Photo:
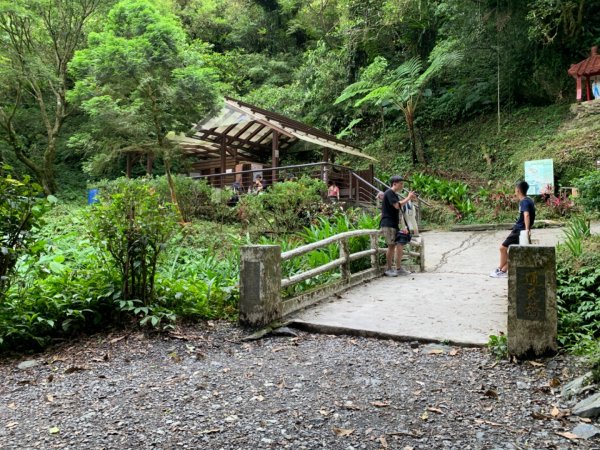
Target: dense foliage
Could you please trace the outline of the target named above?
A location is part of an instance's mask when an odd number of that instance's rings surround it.
[[[562,344],[568,347],[581,352],[600,353],[600,237],[590,235],[589,223],[583,219],[574,219],[566,231],[566,239],[564,244],[559,247],[557,266],[559,333],[559,339]]]
[[[32,233],[42,225],[42,216],[48,205],[47,200],[39,196],[42,187],[32,182],[28,176],[21,180],[15,178],[11,175],[12,167],[5,165],[0,168],[0,215],[2,219],[0,225],[0,301],[9,284],[12,273],[19,257],[39,246]]]

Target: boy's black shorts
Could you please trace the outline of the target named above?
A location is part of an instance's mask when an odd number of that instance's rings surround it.
[[[517,245],[519,244],[519,240],[520,230],[515,230],[513,229],[509,235],[504,241],[501,246],[508,247],[511,245]]]

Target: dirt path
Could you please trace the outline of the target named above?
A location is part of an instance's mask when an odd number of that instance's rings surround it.
[[[571,431],[580,419],[567,416],[567,406],[557,395],[560,382],[573,376],[573,362],[558,358],[539,363],[514,364],[494,361],[485,350],[409,344],[372,339],[301,334],[295,338],[271,338],[251,343],[239,343],[240,332],[229,324],[218,324],[207,329],[190,329],[179,332],[178,339],[161,337],[149,339],[142,334],[95,336],[72,345],[38,355],[40,366],[19,371],[17,359],[0,362],[0,448],[5,449],[324,449],[555,449],[592,448],[592,442],[570,440],[557,434]]]

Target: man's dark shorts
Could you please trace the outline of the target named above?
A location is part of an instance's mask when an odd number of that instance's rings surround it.
[[[501,245],[508,248],[511,245],[517,245],[519,244],[519,240],[520,230],[515,230],[513,229],[509,235],[504,241]]]
[[[410,243],[412,236],[410,233],[404,233],[401,231],[397,231],[395,241],[397,245],[401,245],[404,246]]]

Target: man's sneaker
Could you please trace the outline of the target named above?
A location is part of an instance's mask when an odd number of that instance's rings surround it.
[[[398,275],[399,274],[395,271],[397,270],[390,269],[385,271],[384,275],[388,277],[397,277]]]
[[[401,267],[401,268],[396,271],[399,276],[406,276],[411,275],[411,272]]]
[[[495,270],[490,273],[490,277],[497,278],[507,278],[507,273],[503,271],[498,268],[495,269]]]

